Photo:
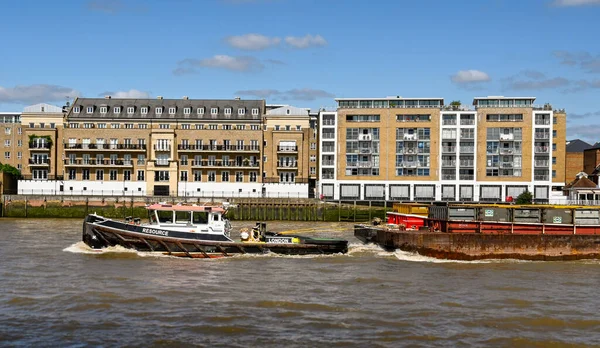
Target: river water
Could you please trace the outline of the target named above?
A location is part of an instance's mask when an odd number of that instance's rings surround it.
[[[440,261],[402,252],[386,252],[374,246],[363,246],[352,235],[351,224],[270,222],[269,226],[272,231],[294,230],[298,232],[348,238],[351,242],[349,255],[295,257],[260,255],[207,260],[145,255],[119,248],[98,253],[90,252],[81,241],[81,220],[0,219],[0,346],[112,346],[157,347],[173,346],[274,347],[388,347],[408,346],[581,347],[600,344],[600,297],[597,293],[600,282],[600,263],[596,261],[560,262],[520,262],[516,261],[458,262]],[[233,223],[237,230],[245,224]]]

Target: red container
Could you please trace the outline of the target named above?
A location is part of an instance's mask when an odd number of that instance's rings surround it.
[[[424,221],[428,218],[415,215],[410,215],[393,212],[387,212],[387,224],[404,225],[408,229],[418,229],[426,225]]]

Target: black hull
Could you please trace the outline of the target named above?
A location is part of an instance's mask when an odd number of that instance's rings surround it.
[[[235,242],[228,240],[210,240],[191,238],[201,234],[195,233],[184,233],[188,238],[167,235],[167,236],[143,233],[141,227],[113,221],[108,224],[97,224],[98,217],[89,214],[83,225],[83,242],[94,250],[117,245],[142,252],[153,252],[169,255],[196,258],[211,258],[229,256],[240,254],[263,254],[268,252],[286,255],[305,255],[347,253],[349,243],[345,240],[328,240],[298,237],[302,243],[294,244],[284,243],[280,244],[268,243]]]

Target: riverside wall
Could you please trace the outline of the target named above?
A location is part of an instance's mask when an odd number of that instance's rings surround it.
[[[247,220],[266,221],[271,220],[294,221],[330,221],[363,222],[370,221],[376,217],[384,220],[386,211],[391,210],[391,205],[375,206],[368,202],[323,202],[315,199],[243,198],[213,200],[204,198],[174,197],[121,197],[30,195],[4,195],[0,201],[0,216],[14,218],[83,218],[88,214],[95,213],[106,217],[118,219],[130,216],[147,219],[146,205],[151,203],[162,202],[173,204],[181,203],[207,205],[223,205],[227,207],[227,217],[232,220]]]

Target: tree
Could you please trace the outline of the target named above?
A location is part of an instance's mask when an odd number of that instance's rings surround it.
[[[21,172],[16,168],[10,165],[0,163],[0,172],[3,172],[11,175],[16,178],[20,178],[21,176]]]
[[[458,110],[461,105],[461,102],[459,100],[455,100],[450,103],[450,107],[451,106],[453,110]]]
[[[516,199],[515,203],[520,205],[531,204],[533,200],[533,197],[531,193],[527,189],[526,191],[522,192]]]

